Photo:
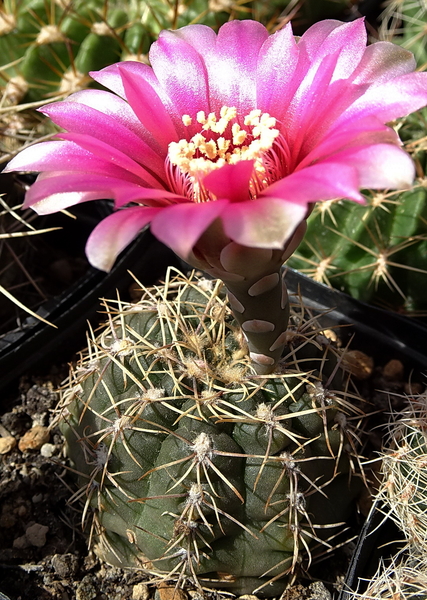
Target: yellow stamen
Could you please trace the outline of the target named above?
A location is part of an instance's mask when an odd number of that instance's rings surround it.
[[[253,110],[242,119],[246,129],[242,129],[240,125],[236,120],[237,114],[236,108],[223,106],[220,111],[220,119],[213,111],[206,116],[205,111],[199,111],[196,115],[196,120],[201,126],[201,131],[197,133],[190,139],[183,139],[169,144],[168,158],[171,164],[179,168],[182,174],[189,177],[192,187],[192,193],[196,202],[209,200],[209,194],[203,187],[201,181],[205,175],[227,164],[235,164],[242,160],[254,160],[254,175],[251,185],[252,193],[256,194],[262,187],[268,184],[266,172],[263,161],[264,154],[271,149],[279,133],[276,127],[276,119],[258,109]],[[182,121],[185,126],[192,125],[192,118],[188,115],[182,115]]]

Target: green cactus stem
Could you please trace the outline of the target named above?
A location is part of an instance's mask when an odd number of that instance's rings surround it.
[[[351,418],[361,416],[346,398],[350,376],[336,369],[344,360],[343,352],[330,344],[313,315],[307,324],[298,312],[292,311],[287,360],[274,375],[256,376],[248,358],[245,340],[228,307],[221,282],[195,278],[173,278],[170,270],[165,285],[142,290],[142,300],[136,304],[105,303],[109,323],[98,336],[90,334],[89,345],[64,389],[60,423],[67,442],[67,451],[80,486],[72,499],[84,501],[82,522],[89,526],[92,545],[103,559],[122,567],[141,568],[156,577],[182,585],[189,579],[193,585],[268,596],[280,594],[301,566],[307,568],[317,552],[330,552],[340,540],[360,485],[351,429]]]

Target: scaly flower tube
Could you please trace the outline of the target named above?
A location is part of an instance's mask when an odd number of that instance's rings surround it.
[[[224,280],[234,312],[248,340],[250,355],[258,373],[272,372],[286,342],[287,310],[286,291],[281,282],[280,266],[296,247],[304,232],[304,221],[312,202],[340,197],[362,202],[361,188],[403,188],[411,185],[415,169],[409,156],[401,148],[397,134],[385,124],[427,104],[427,73],[414,73],[415,63],[411,52],[382,41],[367,47],[363,19],[348,24],[330,20],[315,24],[299,39],[294,38],[290,24],[271,36],[262,24],[252,21],[229,21],[217,33],[204,25],[190,25],[179,30],[162,32],[150,52],[150,66],[133,62],[118,63],[90,75],[109,90],[85,90],[40,109],[65,131],[57,139],[27,148],[12,160],[7,169],[42,172],[26,195],[25,206],[31,206],[39,213],[51,213],[88,200],[112,198],[117,210],[98,225],[88,239],[87,252],[91,264],[109,271],[117,255],[148,223],[155,236],[196,267]]]

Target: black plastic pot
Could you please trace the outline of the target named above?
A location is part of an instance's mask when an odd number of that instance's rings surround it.
[[[57,329],[46,324],[32,317],[28,317],[19,329],[2,336],[0,340],[0,391],[4,391],[22,375],[36,368],[44,368],[50,361],[55,363],[69,359],[72,352],[78,349],[79,340],[84,344],[84,333],[89,319],[93,319],[100,308],[99,298],[114,297],[117,291],[124,293],[134,281],[129,271],[143,284],[150,285],[163,275],[168,265],[178,264],[175,255],[167,248],[153,237],[148,230],[140,235],[137,240],[122,253],[110,273],[105,273],[89,266],[86,274],[61,295],[53,298],[39,308],[37,314],[55,325]]]

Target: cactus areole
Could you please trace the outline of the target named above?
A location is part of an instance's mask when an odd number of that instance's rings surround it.
[[[97,226],[86,243],[91,264],[108,272],[119,252],[149,223],[154,234],[188,262],[225,282],[233,311],[246,337],[253,366],[259,374],[273,372],[285,346],[288,311],[287,294],[280,277],[280,266],[292,254],[304,234],[305,219],[313,202],[343,197],[363,203],[360,188],[405,188],[414,181],[414,165],[402,148],[396,132],[385,124],[427,104],[427,73],[414,73],[415,63],[412,53],[388,42],[379,42],[367,47],[364,20],[346,23],[327,19],[312,26],[299,40],[294,37],[290,23],[271,36],[262,24],[251,20],[226,22],[217,33],[205,25],[190,25],[174,31],[163,31],[150,49],[150,66],[134,62],[119,63],[90,74],[95,81],[112,91],[84,90],[40,109],[64,130],[55,141],[40,143],[21,152],[8,166],[8,170],[42,171],[27,194],[25,204],[40,213],[50,213],[91,199],[112,198],[117,210]]]

